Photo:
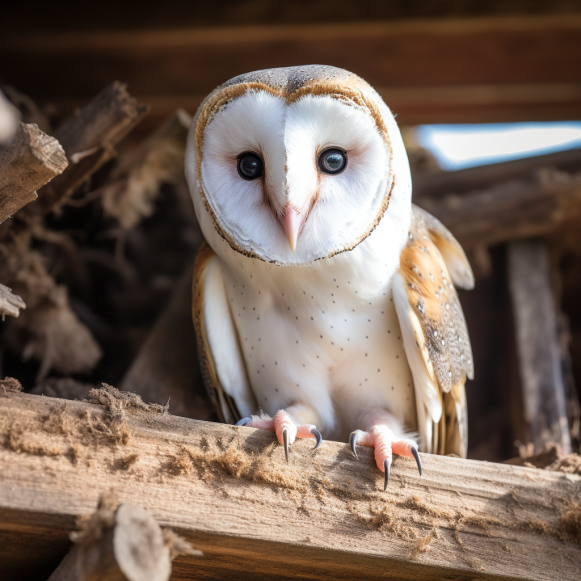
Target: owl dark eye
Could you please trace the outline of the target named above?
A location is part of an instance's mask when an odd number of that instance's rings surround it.
[[[258,154],[251,152],[244,152],[237,157],[237,167],[239,175],[246,180],[253,180],[264,175],[264,164],[261,158]]]
[[[333,175],[341,173],[345,168],[347,164],[347,153],[337,148],[332,148],[324,151],[319,155],[318,164],[319,169],[324,173]]]

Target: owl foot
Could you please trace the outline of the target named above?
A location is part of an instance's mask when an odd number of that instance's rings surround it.
[[[279,410],[272,419],[258,416],[244,417],[235,424],[238,426],[247,426],[265,430],[274,431],[278,441],[284,448],[286,461],[288,462],[289,456],[289,446],[294,442],[296,438],[311,438],[316,440],[316,444],[314,450],[318,448],[322,441],[322,436],[315,426],[311,424],[296,425],[289,414],[284,410]]]
[[[350,434],[350,443],[352,451],[355,457],[358,458],[356,447],[358,445],[373,447],[375,451],[375,458],[378,468],[385,473],[384,487],[384,491],[387,489],[393,453],[409,458],[415,459],[421,477],[422,471],[421,462],[417,448],[417,444],[412,440],[408,439],[398,439],[393,436],[393,432],[385,425],[374,425],[368,433],[358,429]]]

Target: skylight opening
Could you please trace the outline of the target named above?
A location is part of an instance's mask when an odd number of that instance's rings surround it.
[[[425,125],[417,127],[417,135],[420,145],[431,151],[444,170],[453,170],[505,161],[571,149],[581,148],[581,122],[531,122],[525,123],[447,125]]]

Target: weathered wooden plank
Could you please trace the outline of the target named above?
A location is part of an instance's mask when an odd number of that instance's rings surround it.
[[[353,458],[346,444],[326,442],[313,454],[311,441],[295,442],[288,465],[272,433],[142,411],[123,411],[117,403],[107,415],[101,406],[16,394],[0,398],[0,427],[3,445],[0,451],[0,559],[9,578],[34,564],[35,552],[18,550],[22,542],[39,542],[45,563],[49,556],[48,538],[62,557],[63,540],[79,515],[93,512],[100,492],[114,488],[123,502],[140,503],[163,525],[170,525],[205,553],[203,558],[182,557],[175,560],[172,580],[193,578],[192,565],[200,578],[225,579],[243,575],[248,578],[365,579],[493,579],[577,580],[581,558],[581,547],[571,541],[580,534],[573,524],[578,510],[573,504],[581,492],[581,478],[571,475],[423,454],[424,475],[419,477],[414,463],[396,457],[387,493],[382,492],[382,475],[375,469],[371,450],[362,449],[359,462]]]
[[[555,231],[564,222],[581,218],[581,170],[570,173],[555,170],[545,166],[540,168],[533,175],[494,184],[494,171],[490,171],[493,184],[482,190],[460,192],[451,188],[448,196],[421,197],[417,200],[418,204],[436,216],[445,224],[464,247],[470,250],[513,240],[545,235]],[[449,181],[454,184],[454,176]]]
[[[134,128],[150,108],[131,96],[126,90],[126,86],[118,82],[115,82],[102,91],[86,106],[69,117],[55,132],[55,136],[62,145],[70,162],[70,167],[61,177],[43,188],[39,204],[34,207],[34,214],[46,214],[57,208],[80,185],[116,154],[114,146]]]
[[[560,352],[555,301],[551,284],[549,263],[545,243],[539,239],[510,243],[508,250],[508,274],[513,310],[518,352],[525,423],[528,431],[528,441],[533,443],[535,452],[541,452],[547,443],[557,443],[565,453],[571,453],[571,441],[566,408],[566,394]]]
[[[416,202],[425,197],[438,198],[453,194],[459,194],[488,189],[503,182],[514,181],[521,181],[529,179],[543,169],[557,170],[568,173],[575,173],[581,170],[581,152],[578,148],[571,150],[530,157],[498,163],[479,166],[453,171],[432,172],[414,175],[413,184],[413,192]]]
[[[383,91],[388,103],[398,115],[398,122],[406,124],[423,123],[577,118],[581,112],[581,77],[576,56],[581,52],[581,17],[578,13],[542,16],[438,19],[426,20],[379,20],[375,17],[368,22],[338,23],[300,23],[253,26],[250,18],[245,26],[179,27],[159,30],[99,31],[44,34],[4,34],[0,65],[6,80],[39,99],[54,104],[65,99],[75,99],[69,104],[78,104],[115,78],[123,79],[140,98],[152,102],[157,123],[177,106],[189,108],[192,113],[202,97],[229,78],[246,71],[302,63],[325,63],[352,70]],[[172,102],[162,109],[164,98]]]
[[[0,224],[27,204],[37,199],[37,194],[36,190],[64,171],[68,164],[63,148],[56,139],[43,133],[36,125],[19,123],[16,132],[9,142],[0,145]]]

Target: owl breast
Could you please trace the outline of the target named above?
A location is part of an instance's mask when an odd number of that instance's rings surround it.
[[[242,258],[237,267],[224,272],[230,308],[237,330],[250,382],[259,406],[270,415],[295,403],[308,403],[320,414],[319,426],[325,437],[344,439],[360,423],[363,412],[374,407],[386,408],[401,421],[406,431],[416,430],[415,402],[413,383],[392,298],[391,281],[387,270],[376,268],[362,277],[346,268],[342,260],[291,270]]]

